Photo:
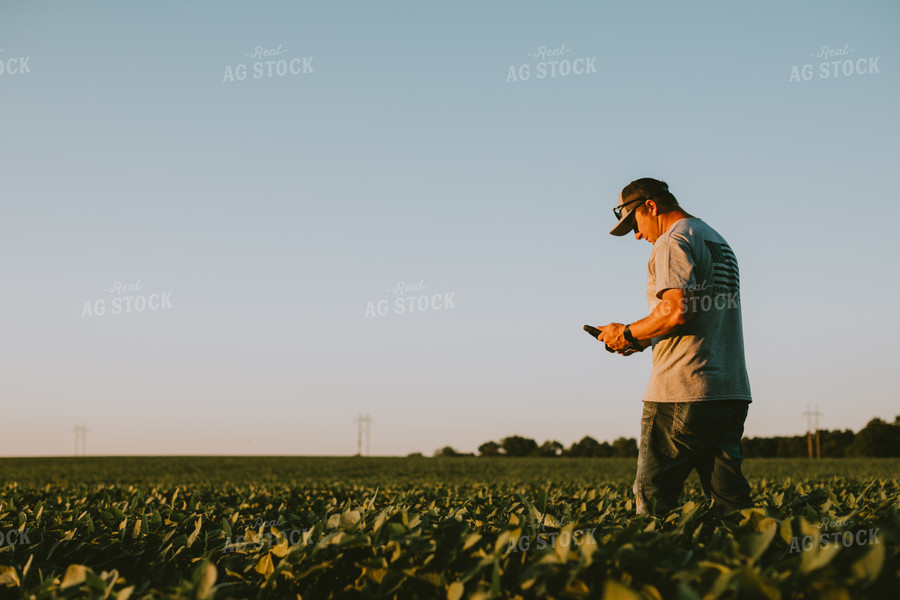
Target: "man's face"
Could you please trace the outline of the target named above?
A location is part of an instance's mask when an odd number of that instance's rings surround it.
[[[653,244],[659,236],[658,224],[656,217],[656,207],[653,201],[646,201],[642,204],[637,202],[638,208],[632,212],[633,228],[635,235],[635,239],[640,240],[644,239]]]

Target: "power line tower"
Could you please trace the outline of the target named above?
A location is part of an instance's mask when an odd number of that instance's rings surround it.
[[[75,434],[75,456],[86,456],[86,441],[87,427],[83,425],[79,425],[74,428]]]
[[[358,427],[358,448],[357,455],[362,456],[362,450],[363,438],[365,435],[366,447],[366,452],[365,456],[369,456],[370,444],[370,427],[372,420],[370,416],[368,414],[364,415],[359,415],[356,420]]]
[[[813,458],[812,430],[816,431],[815,432],[816,458],[821,458],[821,454],[819,430],[819,417],[822,415],[817,404],[815,411],[811,411],[808,404],[804,414],[807,418],[807,429],[808,447],[809,459]]]

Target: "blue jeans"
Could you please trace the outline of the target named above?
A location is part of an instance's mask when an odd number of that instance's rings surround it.
[[[668,403],[645,401],[643,410],[637,474],[634,487],[638,514],[651,514],[651,499],[655,499],[655,513],[661,516],[677,506],[684,482],[693,469],[697,470],[704,492],[713,499],[713,503],[720,516],[726,516],[744,508],[752,507],[749,484],[740,469],[744,456],[741,446],[741,439],[749,402],[742,400]]]

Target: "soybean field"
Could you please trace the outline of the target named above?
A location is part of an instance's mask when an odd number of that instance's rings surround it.
[[[662,517],[636,516],[631,492],[635,459],[521,458],[136,457],[0,459],[0,595],[13,598],[360,598],[601,598],[630,599],[771,598],[889,598],[900,588],[900,459],[844,459],[834,460],[758,459],[744,462],[756,506],[727,524],[716,518],[694,474],[686,483],[682,506]]]

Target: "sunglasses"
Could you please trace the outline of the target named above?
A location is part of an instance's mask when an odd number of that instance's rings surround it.
[[[637,198],[637,199],[630,201],[618,206],[613,208],[614,215],[618,221],[622,218],[622,209],[631,204],[638,202],[643,202],[651,198]]]

